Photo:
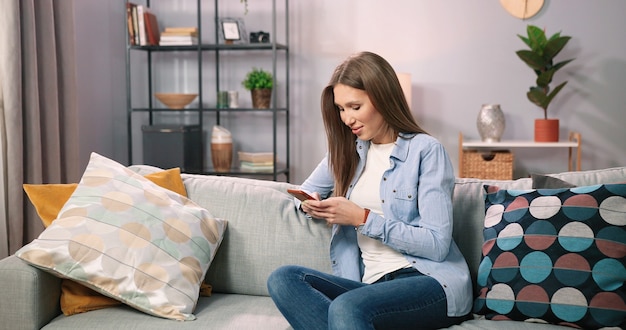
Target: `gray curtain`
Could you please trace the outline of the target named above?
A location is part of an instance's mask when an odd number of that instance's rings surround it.
[[[2,151],[0,165],[0,258],[13,253],[22,246],[38,236],[44,228],[22,189],[22,183],[64,183],[78,180],[79,171],[78,167],[78,124],[77,120],[74,37],[73,0],[1,0],[0,5],[0,145]]]

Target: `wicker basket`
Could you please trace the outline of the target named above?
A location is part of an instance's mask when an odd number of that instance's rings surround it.
[[[513,177],[513,154],[509,151],[499,151],[493,150],[487,151],[467,150],[463,150],[462,158],[462,166],[460,170],[460,177],[484,179],[503,180],[511,180]]]

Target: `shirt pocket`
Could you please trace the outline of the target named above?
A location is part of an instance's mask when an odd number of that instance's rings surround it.
[[[415,201],[417,197],[417,187],[401,187],[403,188],[396,189],[395,195],[395,199],[399,200],[410,201]]]
[[[391,206],[392,212],[394,213],[394,217],[405,222],[407,222],[414,218],[417,211],[417,187],[402,187],[395,190],[394,195],[394,199]]]

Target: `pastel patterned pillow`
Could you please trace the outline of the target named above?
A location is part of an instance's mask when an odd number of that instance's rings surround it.
[[[36,239],[16,252],[17,256],[29,263],[64,278],[68,278],[151,315],[178,320],[195,320],[193,313],[199,294],[200,286],[223,237],[227,222],[213,217],[209,212],[185,197],[157,185],[120,164],[93,152],[89,163],[75,191],[59,213],[58,218]]]
[[[588,329],[623,326],[626,319],[626,268],[625,264],[626,248],[626,184],[607,184],[602,185],[557,189],[517,190],[500,190],[494,186],[486,186],[483,256],[478,271],[477,281],[481,291],[474,304],[474,312],[495,320],[538,321]]]

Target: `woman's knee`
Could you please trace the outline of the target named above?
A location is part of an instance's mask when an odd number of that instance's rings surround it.
[[[273,289],[283,285],[288,282],[292,280],[294,275],[298,274],[300,271],[300,267],[291,265],[286,265],[278,268],[273,271],[269,276],[267,280],[267,286],[271,293]]]
[[[338,296],[331,304],[328,311],[329,313],[328,319],[330,324],[332,324],[334,328],[341,329],[353,328],[357,324],[361,326],[367,324],[366,328],[371,326],[371,320],[365,312],[367,310],[358,302],[351,298],[349,293]]]

